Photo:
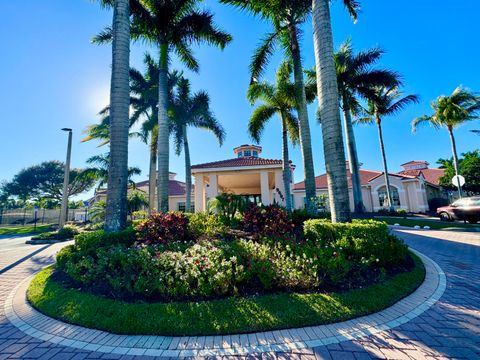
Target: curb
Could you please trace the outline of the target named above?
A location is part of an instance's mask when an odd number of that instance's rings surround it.
[[[390,307],[379,312],[339,323],[301,328],[235,335],[180,337],[137,335],[119,335],[69,324],[53,319],[33,309],[26,299],[26,291],[33,275],[22,281],[7,297],[4,307],[5,313],[10,322],[26,334],[41,340],[73,348],[115,354],[175,357],[242,355],[294,350],[333,344],[365,337],[385,331],[406,323],[426,311],[441,298],[446,288],[446,276],[438,264],[428,257],[412,249],[423,261],[426,273],[424,282],[411,294]]]

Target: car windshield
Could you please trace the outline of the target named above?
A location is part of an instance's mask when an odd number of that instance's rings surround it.
[[[452,206],[457,207],[464,206],[468,206],[470,202],[470,199],[460,199],[456,201],[452,204]]]

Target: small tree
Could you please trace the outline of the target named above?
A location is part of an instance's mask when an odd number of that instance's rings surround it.
[[[469,195],[480,194],[480,149],[461,154],[464,157],[459,159],[459,172],[465,179],[465,184],[463,188]],[[449,159],[439,159],[436,163],[440,165],[440,168],[445,169],[445,173],[439,180],[440,185],[444,188],[450,190],[454,190],[458,189],[450,182],[455,173],[455,169],[453,157]]]

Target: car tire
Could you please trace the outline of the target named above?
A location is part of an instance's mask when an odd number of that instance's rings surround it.
[[[478,223],[478,219],[472,218],[474,219],[467,219],[467,222],[471,224],[476,224]]]
[[[443,221],[448,222],[452,221],[452,219],[448,213],[447,212],[443,212],[439,214],[440,220]]]

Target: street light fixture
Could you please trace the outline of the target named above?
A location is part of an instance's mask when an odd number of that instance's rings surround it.
[[[66,217],[68,209],[68,190],[70,170],[71,149],[72,145],[72,129],[68,128],[63,128],[60,130],[68,132],[68,140],[66,160],[65,164],[64,173],[64,181],[62,199],[61,210],[59,222],[59,229],[62,229],[64,226],[66,221]]]

